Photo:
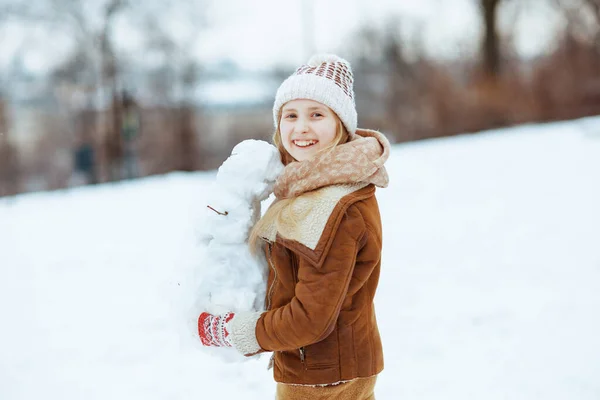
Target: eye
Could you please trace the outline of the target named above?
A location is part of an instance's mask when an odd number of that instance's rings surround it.
[[[283,117],[286,119],[291,119],[296,118],[296,114],[290,113],[291,114],[287,114]]]
[[[319,112],[315,112],[314,114],[313,112],[313,117],[322,117],[323,115],[323,114]]]

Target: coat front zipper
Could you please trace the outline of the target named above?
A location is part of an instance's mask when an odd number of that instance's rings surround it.
[[[274,273],[274,278],[268,292],[267,303],[267,310],[270,310],[271,306],[271,299],[273,292],[274,287],[277,279],[277,271],[272,263],[272,258],[271,260],[272,252],[272,244],[268,242],[268,253],[267,260],[270,267]],[[291,256],[295,258],[294,259],[293,271],[295,283],[296,284],[298,283],[298,279],[297,274],[298,274],[295,256]],[[301,363],[305,365],[305,348],[301,347],[299,350]],[[274,360],[276,352],[274,351],[269,361],[267,369],[270,370],[274,365]]]
[[[269,241],[268,246],[268,250],[267,261],[270,267],[274,273],[274,278],[272,283],[268,291],[267,300],[267,311],[271,310],[271,299],[277,278],[277,272],[274,266],[273,266],[271,258],[272,254],[272,245]],[[269,361],[267,369],[269,370],[273,368],[275,355],[276,352],[274,351]]]
[[[295,254],[291,254],[294,261],[292,266],[295,285],[299,284],[298,283],[298,274],[299,264],[298,259],[297,259]],[[305,358],[306,358],[305,354],[305,350],[304,346],[299,348],[300,358],[302,364],[305,364]]]
[[[269,289],[267,299],[267,310],[268,312],[271,308],[271,299],[277,278],[277,271],[272,263],[271,257],[272,255],[272,244],[268,242],[268,251],[267,260],[270,267],[273,270],[274,274],[274,278]]]
[[[306,363],[305,362],[305,348],[303,347],[302,346],[299,350],[300,354],[300,359],[302,364]]]

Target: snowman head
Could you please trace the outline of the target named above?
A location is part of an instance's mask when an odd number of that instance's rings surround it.
[[[283,165],[280,159],[280,153],[276,147],[264,141],[258,140],[246,140],[241,142],[233,148],[231,156],[222,164],[218,171],[216,180],[217,185],[228,191],[235,193],[249,202],[265,200],[272,192],[274,183],[283,169]]]

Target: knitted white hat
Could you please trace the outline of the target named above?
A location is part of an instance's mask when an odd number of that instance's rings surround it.
[[[332,109],[344,124],[349,133],[354,134],[357,128],[357,115],[355,104],[353,86],[353,75],[349,62],[335,55],[322,54],[312,56],[307,64],[300,67],[282,83],[277,92],[273,108],[274,125],[277,129],[280,109],[287,102],[297,99],[310,99],[321,103]]]

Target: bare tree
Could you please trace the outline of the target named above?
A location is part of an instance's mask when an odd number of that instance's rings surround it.
[[[202,150],[200,144],[200,136],[196,122],[196,116],[199,111],[196,106],[194,97],[196,85],[200,77],[201,70],[200,66],[190,53],[190,49],[194,48],[198,42],[199,36],[206,24],[202,15],[197,14],[197,3],[190,9],[191,3],[181,6],[181,11],[186,15],[178,18],[182,23],[189,22],[189,29],[177,39],[164,25],[159,14],[154,13],[143,16],[140,22],[141,27],[145,34],[145,46],[146,51],[162,62],[155,67],[151,81],[152,98],[160,99],[161,106],[168,104],[163,114],[168,118],[169,135],[164,132],[157,132],[150,141],[146,141],[146,151],[152,151],[161,155],[155,161],[164,164],[158,169],[189,171],[194,171],[201,167]]]
[[[7,116],[6,103],[1,95],[0,97],[0,197],[12,195],[19,193],[20,186],[19,171],[19,165],[18,152],[15,146],[9,140],[9,125]]]
[[[600,54],[600,0],[549,0],[549,2],[563,19],[564,23],[563,28],[557,35],[556,45],[553,52],[536,63],[536,68],[533,83],[540,107],[540,113],[544,119],[557,119],[574,118],[587,115],[594,115],[600,112]]]
[[[489,78],[495,79],[500,75],[501,57],[501,49],[499,41],[498,28],[498,12],[499,6],[504,0],[479,0],[480,4],[480,9],[484,25],[484,32],[482,45],[483,61],[483,67],[485,75]]]
[[[600,51],[600,0],[550,0],[550,2],[563,17],[566,23],[566,33],[570,34],[574,33],[594,42],[599,53]]]
[[[13,18],[19,18],[26,22],[33,23],[48,29],[57,29],[68,33],[75,43],[73,56],[59,67],[53,76],[54,82],[65,82],[93,89],[85,91],[90,97],[87,106],[95,108],[94,99],[103,99],[102,103],[110,105],[110,111],[105,115],[109,122],[100,124],[105,127],[102,137],[101,147],[110,180],[119,179],[115,165],[119,163],[122,156],[118,127],[120,120],[119,112],[118,89],[119,62],[114,43],[114,27],[116,19],[137,0],[104,0],[91,4],[84,0],[38,0],[25,3],[12,0],[6,0],[14,2],[9,11]],[[62,109],[69,116],[71,109]]]
[[[107,115],[109,123],[105,125],[106,131],[104,136],[103,145],[104,152],[108,168],[109,180],[114,181],[122,179],[122,168],[124,157],[123,144],[121,138],[121,129],[123,117],[123,106],[118,84],[119,66],[113,42],[112,30],[116,18],[128,4],[127,0],[110,0],[105,6],[102,15],[102,27],[98,34],[101,62],[101,74],[100,87],[106,98],[110,99],[110,111]]]

